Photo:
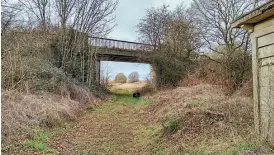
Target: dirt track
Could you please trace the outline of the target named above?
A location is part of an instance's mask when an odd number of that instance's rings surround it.
[[[146,148],[139,140],[144,138],[141,136],[146,136],[145,131],[144,116],[143,110],[139,110],[145,107],[143,105],[123,104],[115,102],[113,103],[107,103],[101,107],[93,110],[87,111],[85,115],[69,130],[65,130],[52,138],[50,144],[51,148],[56,149],[58,154],[109,154],[113,155],[132,154],[151,154]]]

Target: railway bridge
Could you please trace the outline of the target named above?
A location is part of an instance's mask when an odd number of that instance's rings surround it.
[[[88,39],[88,44],[94,48],[95,56],[95,60],[93,65],[92,65],[94,69],[93,77],[96,82],[100,82],[100,71],[101,61],[113,61],[124,62],[141,63],[145,63],[150,64],[151,62],[151,57],[155,48],[155,46],[153,45],[141,43],[127,41],[111,39],[106,38],[94,37],[89,36]],[[152,79],[155,75],[151,67],[151,77]]]

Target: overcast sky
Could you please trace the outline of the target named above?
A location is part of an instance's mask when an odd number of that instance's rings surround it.
[[[137,41],[137,35],[135,26],[139,23],[140,19],[145,15],[147,9],[154,7],[158,7],[164,4],[170,5],[170,9],[174,9],[176,6],[181,4],[182,3],[187,6],[189,6],[192,0],[119,0],[119,5],[115,13],[117,24],[117,25],[114,29],[110,34],[109,37],[115,39],[131,41]]]
[[[117,25],[109,35],[108,37],[114,39],[130,41],[137,41],[138,37],[136,31],[136,27],[135,27],[139,22],[141,18],[145,15],[147,9],[154,7],[158,7],[164,4],[170,5],[170,9],[174,9],[176,6],[181,4],[182,2],[185,6],[189,6],[192,0],[119,0],[119,5],[116,11],[115,10],[116,21]],[[122,72],[123,73],[127,75],[131,72],[133,71],[137,71],[140,75],[143,80],[149,73],[150,69],[149,65],[145,64],[128,63],[114,62],[102,62],[103,65],[108,65],[111,69],[112,74],[112,78],[118,73]]]

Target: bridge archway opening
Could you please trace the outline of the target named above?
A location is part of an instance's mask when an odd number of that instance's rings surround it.
[[[105,81],[105,80],[114,81],[115,77],[118,73],[123,73],[128,79],[129,74],[133,72],[137,72],[139,75],[139,80],[145,82],[143,81],[149,82],[147,81],[151,81],[152,76],[152,68],[150,64],[146,63],[127,62],[115,61],[100,61],[100,81],[101,83]]]

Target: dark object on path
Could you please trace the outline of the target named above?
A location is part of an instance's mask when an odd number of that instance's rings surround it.
[[[134,98],[138,98],[142,95],[138,92],[134,92],[133,95]]]

